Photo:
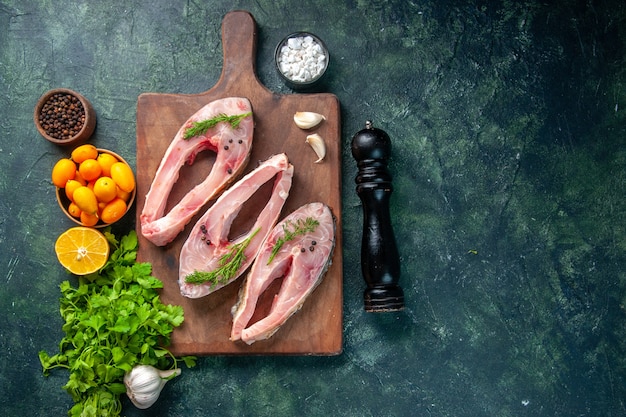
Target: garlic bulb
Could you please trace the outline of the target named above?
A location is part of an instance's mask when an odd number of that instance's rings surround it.
[[[310,129],[316,126],[324,120],[326,120],[325,116],[317,113],[311,112],[296,112],[294,115],[294,121],[297,126],[302,129]]]
[[[315,161],[315,163],[321,163],[324,158],[326,154],[326,150],[325,143],[323,139],[319,134],[315,133],[307,136],[306,141],[313,149],[318,157],[318,160]]]
[[[127,389],[126,393],[132,402],[137,408],[142,409],[148,408],[156,402],[165,383],[169,380],[181,374],[180,368],[164,371],[158,369],[148,365],[137,365],[129,372],[124,377],[124,383]]]

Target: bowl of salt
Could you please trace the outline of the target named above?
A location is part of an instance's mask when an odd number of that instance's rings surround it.
[[[328,50],[322,40],[315,35],[309,32],[294,32],[283,39],[277,46],[275,52],[275,62],[278,73],[288,86],[295,90],[307,90],[312,88],[317,85],[324,75],[328,67],[329,61],[329,55]]]

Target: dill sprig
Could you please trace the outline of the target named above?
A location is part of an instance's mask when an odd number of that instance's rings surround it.
[[[229,116],[223,113],[221,113],[214,117],[213,118],[197,122],[193,122],[191,127],[187,128],[184,134],[183,138],[187,139],[204,134],[211,128],[215,126],[219,123],[224,122],[229,123],[233,129],[237,129],[242,119],[251,115],[253,113],[250,112],[241,114]]]
[[[282,225],[284,233],[282,237],[278,238],[273,248],[267,263],[269,265],[286,241],[292,241],[296,236],[303,235],[309,232],[313,232],[319,224],[319,222],[311,217],[307,217],[306,219],[297,219],[295,224],[289,220]],[[293,230],[288,229],[293,225]]]
[[[235,276],[246,259],[244,252],[250,243],[252,239],[262,228],[257,228],[252,234],[243,241],[233,245],[229,248],[229,252],[221,256],[218,262],[219,267],[211,271],[195,271],[185,277],[185,282],[193,284],[200,284],[208,282],[213,286],[226,283]]]

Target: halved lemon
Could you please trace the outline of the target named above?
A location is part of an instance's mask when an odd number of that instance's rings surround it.
[[[72,273],[78,275],[86,275],[95,272],[104,266],[109,257],[110,250],[108,242],[106,238],[102,233],[95,229],[87,227],[78,226],[69,229],[60,235],[55,244],[55,251],[58,259],[61,264]]]

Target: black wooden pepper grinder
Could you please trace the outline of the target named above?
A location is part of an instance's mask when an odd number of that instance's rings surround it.
[[[373,126],[372,121],[366,121],[365,129],[361,130],[353,136],[351,148],[353,157],[357,161],[358,171],[355,181],[357,185],[356,190],[363,204],[363,229],[361,253],[361,264],[363,277],[367,285],[364,295],[364,307],[367,312],[382,312],[402,310],[404,306],[403,290],[398,284],[400,273],[400,261],[390,217],[389,200],[392,190],[392,178],[387,168],[388,160],[391,153],[391,141],[386,132]]]

